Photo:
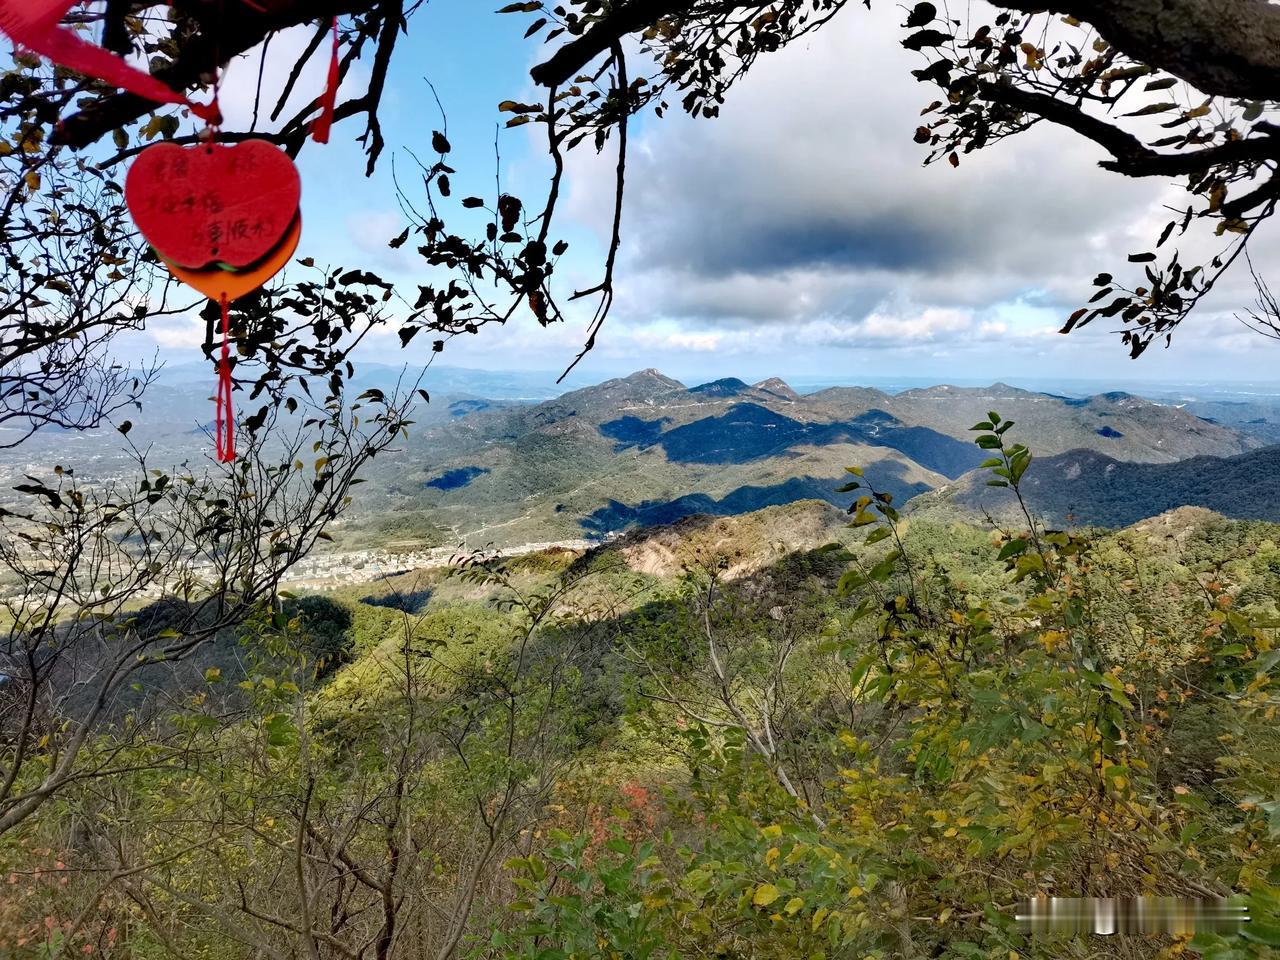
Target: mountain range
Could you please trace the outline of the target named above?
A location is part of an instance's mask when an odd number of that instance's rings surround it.
[[[1265,443],[1250,433],[1123,392],[1075,399],[997,384],[984,388],[937,386],[892,394],[862,387],[833,387],[803,396],[777,377],[751,384],[729,377],[689,387],[651,368],[535,404],[486,409],[456,406],[417,434],[365,492],[359,510],[364,517],[381,516],[383,528],[398,528],[388,517],[402,516],[401,528],[422,534],[428,526],[440,542],[509,544],[585,536],[605,538],[632,527],[668,523],[693,514],[731,515],[812,497],[843,506],[849,498],[834,491],[848,478],[845,466],[860,465],[877,488],[893,494],[898,504],[931,491],[952,490],[955,506],[977,507],[955,491],[973,486],[966,477],[984,459],[969,429],[994,410],[1018,423],[1012,435],[1049,459],[1086,453],[1123,466],[1155,468],[1194,458],[1248,458]],[[1036,469],[1046,489],[1057,474]]]
[[[839,385],[803,394],[775,376],[752,384],[731,377],[688,386],[652,368],[558,395],[549,376],[498,374],[434,367],[423,383],[431,390],[404,447],[373,462],[351,512],[332,527],[340,548],[416,549],[421,546],[503,546],[615,536],[633,528],[672,523],[692,515],[730,516],[811,498],[846,507],[850,495],[835,493],[854,465],[898,504],[971,513],[1002,512],[1010,503],[974,472],[983,459],[970,428],[994,411],[1017,422],[1009,437],[1031,447],[1036,457],[1026,478],[1026,494],[1035,509],[1055,523],[1124,525],[1181,505],[1207,506],[1229,516],[1280,520],[1280,447],[1269,447],[1280,428],[1280,409],[1266,393],[1197,401],[1180,390],[1155,401],[1120,391],[1076,398],[997,383],[987,387],[930,386],[897,391]],[[158,463],[207,456],[208,436],[198,426],[211,412],[209,372],[197,364],[170,368],[151,389],[129,439],[147,445]],[[0,493],[53,463],[75,463],[81,475],[109,479],[133,470],[114,428],[82,433],[42,431],[16,449],[0,452]],[[398,368],[371,366],[357,386],[390,388],[402,374]]]
[[[1098,451],[1081,449],[1033,461],[1023,479],[1022,493],[1033,512],[1050,524],[1065,526],[1076,524],[1122,527],[1183,506],[1203,507],[1232,518],[1280,522],[1280,444],[1229,457],[1198,456],[1173,463],[1126,463]],[[1016,506],[1007,490],[987,486],[983,475],[974,472],[920,499],[915,506],[945,504],[994,516],[1008,515]]]

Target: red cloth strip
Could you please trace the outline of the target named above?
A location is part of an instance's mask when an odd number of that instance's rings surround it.
[[[86,42],[72,30],[59,26],[59,20],[77,0],[0,0],[0,29],[17,45],[72,70],[156,102],[180,104],[189,107],[194,114],[212,125],[221,121],[216,104],[204,105],[194,103],[153,76],[131,66],[122,58],[99,46]]]
[[[332,45],[326,89],[320,101],[321,112],[311,125],[312,138],[316,143],[328,143],[334,118],[339,80],[339,46],[338,19],[335,15],[332,20]]]
[[[216,412],[215,433],[217,461],[224,463],[229,463],[235,460],[234,416],[232,406],[232,383],[229,353],[230,332],[229,325],[229,302],[224,294],[221,298],[222,339],[221,356],[218,368],[219,379],[216,400]]]

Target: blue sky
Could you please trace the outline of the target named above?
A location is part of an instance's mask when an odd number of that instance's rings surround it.
[[[1276,380],[1276,345],[1246,331],[1232,316],[1252,298],[1246,275],[1225,283],[1169,350],[1154,348],[1134,363],[1105,326],[1064,338],[1053,331],[1092,292],[1089,281],[1098,270],[1115,269],[1158,228],[1174,184],[1123,181],[1095,170],[1091,147],[1051,130],[1029,134],[950,167],[921,169],[922,150],[910,141],[921,107],[932,95],[909,76],[913,57],[896,46],[898,10],[887,4],[869,14],[854,4],[816,37],[759,62],[715,121],[644,118],[634,131],[616,308],[595,349],[572,379],[580,384],[651,366],[690,382],[733,374],[751,380],[773,375],[847,380],[907,376],[941,380],[1089,378],[1103,382]],[[421,274],[411,250],[390,251],[385,242],[404,227],[392,181],[392,166],[414,192],[411,151],[425,156],[441,118],[425,81],[433,82],[447,112],[455,195],[493,196],[495,175],[505,189],[535,202],[547,173],[533,129],[500,130],[499,101],[539,99],[526,71],[549,48],[521,38],[529,17],[497,14],[477,0],[431,0],[414,18],[398,49],[381,111],[388,146],[373,177],[365,179],[358,118],[337,125],[330,146],[309,145],[302,156],[304,235],[300,256],[376,270],[413,290]],[[572,158],[558,233],[572,244],[560,270],[562,283],[587,280],[599,269],[609,212],[611,148],[600,158],[586,145]],[[582,341],[586,317],[578,314],[565,325],[543,331],[528,317],[449,345],[444,363],[492,369],[556,370],[568,365]],[[223,90],[229,125],[246,124],[259,60],[253,55],[231,66]],[[201,330],[177,319],[150,334],[166,358],[192,359]],[[308,31],[277,40],[267,67],[266,90],[281,80]],[[399,354],[393,335],[368,345],[368,359],[421,361],[422,353]],[[324,64],[318,55],[298,86],[307,99],[321,86]],[[1280,247],[1263,243],[1254,258],[1265,264]],[[502,161],[494,161],[495,129]]]

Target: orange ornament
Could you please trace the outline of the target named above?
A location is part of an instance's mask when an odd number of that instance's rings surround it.
[[[258,263],[236,272],[219,268],[193,270],[163,260],[171,275],[214,301],[232,301],[246,295],[263,286],[282,269],[286,266],[298,247],[301,235],[301,215],[298,214],[276,248]]]

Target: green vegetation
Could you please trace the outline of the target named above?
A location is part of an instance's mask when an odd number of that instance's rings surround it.
[[[132,712],[90,744],[93,772],[0,839],[0,953],[6,956],[514,958],[904,958],[1269,957],[1280,944],[1280,737],[1275,730],[1280,528],[1186,509],[1092,538],[1045,527],[1023,496],[1032,456],[994,412],[975,427],[988,482],[1008,494],[1019,521],[992,531],[927,512],[906,518],[862,470],[850,468],[851,529],[833,527],[826,505],[793,504],[738,518],[693,518],[583,555],[561,550],[504,561],[475,555],[450,571],[428,571],[322,597],[289,598],[274,617],[241,630],[237,675],[210,667],[199,684],[171,687],[160,708]],[[1114,940],[1030,939],[1016,927],[1013,908],[1024,897],[1136,895],[1243,896],[1255,918],[1242,934]],[[839,530],[813,549],[778,550],[786,528],[807,539]],[[22,769],[34,785],[52,756]]]

